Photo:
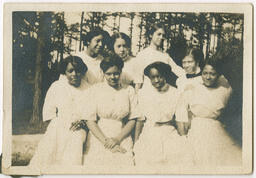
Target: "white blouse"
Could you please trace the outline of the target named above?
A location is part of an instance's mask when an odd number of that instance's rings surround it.
[[[77,102],[78,103],[80,103],[80,99],[83,95],[83,97],[87,96],[87,91],[86,91],[89,87],[88,83],[82,81],[80,86],[76,88],[76,87],[71,86],[68,82],[67,78],[63,75],[61,79],[61,80],[56,81],[52,84],[47,92],[44,103],[43,110],[43,121],[51,120],[56,118],[67,119],[71,121],[71,122],[77,120],[81,120],[81,116],[76,109]]]
[[[92,58],[91,56],[87,55],[85,51],[83,51],[76,54],[75,55],[80,57],[87,66],[88,70],[85,76],[86,82],[87,80],[89,84],[92,85],[96,83],[102,82],[103,80],[103,73],[100,67],[100,64],[102,60],[102,58]]]
[[[169,88],[166,92],[162,93],[158,92],[154,87],[149,88],[149,87],[139,90],[138,96],[139,108],[142,114],[142,119],[148,119],[147,122],[166,122],[170,121],[174,118],[174,114],[176,117],[176,121],[187,122],[188,120],[188,114],[186,106],[186,101],[181,94],[177,89],[171,86],[169,86]]]
[[[223,86],[219,86],[216,88],[211,88],[207,87],[200,83],[195,85],[194,85],[189,88],[185,91],[184,95],[186,95],[187,101],[188,104],[190,109],[194,116],[195,117],[208,118],[217,119],[218,117],[226,106],[227,103],[232,92],[232,88],[230,87],[227,88]]]
[[[82,103],[83,109],[85,105],[86,107],[86,112],[83,113],[83,118],[86,120],[90,120],[105,119],[109,119],[118,121],[122,121],[124,118],[133,119],[137,118],[139,116],[138,112],[137,103],[137,99],[135,95],[135,91],[133,87],[129,86],[124,87],[119,90],[116,90],[108,85],[106,81],[101,83],[96,84],[90,88],[89,95],[90,93],[90,97],[86,99],[84,99],[84,106]]]
[[[179,77],[183,76],[185,75],[185,71],[173,61],[173,59],[166,53],[156,50],[149,46],[150,47],[148,47],[144,49],[140,52],[138,54],[136,57],[136,64],[134,68],[135,74],[136,74],[135,83],[143,83],[144,69],[150,64],[158,61],[161,62],[168,64],[171,66],[173,72]]]

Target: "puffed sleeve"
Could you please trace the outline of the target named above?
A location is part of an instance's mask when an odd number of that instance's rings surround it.
[[[128,89],[129,100],[130,108],[130,112],[128,120],[129,119],[135,119],[139,117],[140,117],[140,115],[138,105],[138,96],[135,92],[135,89],[133,87],[129,86]]]
[[[139,90],[137,95],[138,101],[138,110],[139,116],[137,120],[144,121],[146,120],[145,113],[144,109],[147,107],[147,104],[145,100],[145,96],[144,93],[145,95],[144,89],[140,89],[142,90]]]
[[[224,101],[223,100],[224,106],[226,106],[229,100],[232,93],[232,87],[230,86],[227,88],[226,89],[225,96],[223,97]]]
[[[57,99],[56,95],[60,92],[59,90],[58,81],[52,84],[48,90],[44,101],[43,110],[43,121],[51,120],[57,117]]]
[[[96,88],[94,87],[90,87],[87,92],[87,94],[83,97],[83,101],[80,105],[80,113],[82,117],[83,120],[92,120],[96,121],[97,119],[97,109]]]
[[[177,92],[177,101],[175,114],[176,116],[176,121],[183,122],[188,122],[188,104],[186,94],[186,92]]]

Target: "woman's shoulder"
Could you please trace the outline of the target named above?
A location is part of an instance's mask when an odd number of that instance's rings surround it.
[[[153,50],[152,49],[148,47],[145,48],[138,52],[139,53],[135,56],[137,57],[141,56],[148,55],[149,52]]]
[[[181,93],[180,90],[177,90],[179,89],[171,85],[169,85],[169,88],[167,92],[165,93],[169,95],[170,95],[174,96],[173,95],[177,96]]]
[[[58,89],[62,87],[64,86],[62,85],[66,85],[67,81],[63,78],[59,78],[61,79],[54,81],[51,85],[49,89],[53,90],[54,89]]]
[[[126,84],[122,84],[122,90],[124,90],[129,94],[135,94],[135,89],[130,85]]]
[[[91,91],[96,91],[101,90],[106,87],[106,86],[105,82],[98,82],[100,83],[96,83],[90,86],[89,89]]]

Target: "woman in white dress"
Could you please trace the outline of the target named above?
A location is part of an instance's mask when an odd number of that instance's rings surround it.
[[[75,54],[75,55],[80,57],[87,66],[88,67],[88,71],[86,74],[84,79],[91,85],[98,83],[103,81],[103,74],[100,68],[100,62],[102,61],[103,57],[103,51],[106,44],[109,39],[109,33],[105,31],[100,28],[95,28],[86,34],[83,39],[84,45],[85,46],[87,47],[86,50]]]
[[[152,84],[153,88],[142,88],[138,94],[140,111],[142,112],[142,117],[138,120],[136,125],[135,140],[136,140],[134,148],[136,166],[142,167],[145,166],[151,166],[151,168],[170,168],[173,166],[181,166],[192,165],[193,161],[191,155],[188,155],[189,148],[186,137],[179,136],[186,134],[183,126],[188,120],[188,112],[184,101],[181,95],[176,88],[172,86],[175,82],[173,78],[170,66],[161,62],[155,62],[145,68],[144,73],[150,80]],[[178,133],[174,126],[177,125]],[[174,123],[176,119],[177,124]]]
[[[170,65],[174,74],[178,76],[179,77],[184,77],[185,73],[183,69],[174,62],[173,60],[167,53],[163,52],[163,48],[162,50],[164,39],[165,41],[165,28],[163,24],[154,24],[151,29],[147,32],[151,38],[151,41],[149,46],[144,49],[140,52],[138,54],[136,57],[135,73],[136,75],[135,81],[136,87],[136,91],[142,87],[142,85],[150,85],[150,81],[146,78],[144,78],[144,74],[143,74],[145,67],[154,62],[158,61],[163,62]]]
[[[122,70],[122,78],[121,76],[122,83],[125,83],[130,85],[135,86],[134,79],[134,69],[135,65],[134,62],[134,58],[131,53],[131,40],[129,36],[124,33],[120,32],[121,33],[114,33],[111,37],[109,48],[120,57],[121,57],[124,62],[124,66]]]
[[[218,78],[220,77],[221,73],[215,60],[207,61],[202,71],[202,76],[203,84],[199,83],[187,89],[184,94],[188,100],[188,106],[191,113],[190,116],[192,116],[191,127],[188,133],[188,138],[193,147],[191,154],[195,156],[195,162],[197,166],[203,166],[207,167],[216,168],[216,166],[229,166],[240,165],[242,157],[241,153],[241,149],[235,143],[228,134],[219,120],[219,116],[220,116],[227,103],[231,93],[231,87],[227,88],[221,85],[218,85]]]
[[[80,81],[87,71],[87,66],[83,63],[82,59],[76,56],[69,56],[62,61],[60,68],[60,72],[66,77],[53,83],[50,87],[45,98],[43,109],[43,121],[51,120],[46,132],[40,141],[34,156],[30,162],[30,166],[43,170],[54,165],[60,166],[61,165],[82,165],[83,146],[86,136],[86,128],[85,121],[83,121],[80,113],[76,110],[75,106],[81,102],[79,99],[81,96],[85,96],[87,92],[88,84]]]
[[[178,78],[176,82],[176,84],[179,90],[184,91],[185,88],[192,83],[196,82],[197,83],[201,82],[202,84],[201,75],[201,70],[199,66],[203,62],[204,58],[203,52],[200,49],[192,47],[187,49],[185,56],[182,60],[182,66],[185,71],[186,75],[186,77]]]
[[[186,75],[185,77],[181,77],[177,79],[176,84],[178,88],[181,92],[185,90],[185,88],[197,83],[203,83],[202,79],[201,74],[202,73],[200,67],[202,67],[202,64],[204,60],[204,55],[202,51],[202,50],[199,49],[194,47],[189,47],[186,51],[185,57],[182,60],[182,66],[185,71]],[[220,75],[217,81],[219,86],[220,85],[221,85],[227,88],[231,87],[230,86],[229,83],[226,78],[222,75]]]
[[[88,144],[86,148],[86,153],[84,156],[84,166],[89,170],[96,169],[94,170],[106,169],[111,170],[116,169],[121,170],[133,165],[133,160],[132,151],[133,143],[130,134],[135,124],[135,120],[138,116],[136,109],[137,100],[136,100],[134,88],[128,85],[124,85],[119,81],[123,66],[123,62],[121,58],[114,54],[108,56],[101,62],[100,66],[104,74],[105,81],[103,83],[99,83],[93,86],[90,90],[90,109],[87,108],[83,118],[87,120],[87,125],[90,131],[88,137]]]

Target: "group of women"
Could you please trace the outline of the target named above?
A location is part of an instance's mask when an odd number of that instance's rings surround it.
[[[156,24],[150,30],[151,43],[134,58],[131,54],[131,40],[125,33],[114,33],[109,42],[106,31],[99,29],[89,32],[84,41],[87,49],[76,55],[66,57],[62,62],[60,68],[61,75],[58,81],[54,82],[49,89],[46,96],[43,109],[43,121],[51,120],[46,132],[39,144],[35,154],[31,161],[29,166],[35,166],[41,169],[53,165],[83,165],[87,170],[103,167],[126,169],[128,167],[165,167],[170,169],[174,166],[232,166],[241,164],[241,150],[228,135],[218,119],[226,105],[231,93],[231,87],[221,73],[214,59],[205,62],[200,70],[199,61],[203,59],[203,55],[200,50],[193,48],[188,50],[186,56],[182,61],[182,67],[178,66],[169,55],[163,52],[162,48],[165,37],[164,25]],[[104,52],[108,48],[110,52]]]

